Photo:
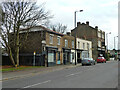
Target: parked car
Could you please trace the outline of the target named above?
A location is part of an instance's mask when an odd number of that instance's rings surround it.
[[[98,57],[97,62],[97,63],[101,62],[99,63],[103,62],[101,63],[106,63],[106,59],[103,57]]]
[[[92,59],[94,58],[84,58],[81,63],[82,63],[82,66],[87,65],[95,65],[96,64],[95,60]]]

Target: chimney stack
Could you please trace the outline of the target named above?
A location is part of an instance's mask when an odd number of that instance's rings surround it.
[[[96,27],[94,28],[98,30],[98,26],[94,26]]]
[[[71,36],[71,33],[69,32],[66,33],[68,34],[66,35]]]
[[[81,23],[82,22],[77,22],[77,26],[79,26]]]
[[[90,26],[89,25],[89,21],[86,21],[86,25]]]

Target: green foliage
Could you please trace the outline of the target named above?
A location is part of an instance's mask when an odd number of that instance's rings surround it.
[[[110,59],[110,54],[106,53],[105,54],[106,61],[109,61]]]
[[[2,68],[0,71],[4,72],[11,71],[18,71],[27,69],[38,68],[42,68],[44,66],[22,66],[18,67],[12,67],[6,68]]]

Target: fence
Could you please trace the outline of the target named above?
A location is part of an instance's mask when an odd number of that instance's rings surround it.
[[[19,65],[25,65],[32,66],[33,65],[34,55],[32,54],[20,54],[19,57]],[[36,54],[35,57],[35,66],[45,66],[45,55],[40,54]],[[2,55],[2,65],[12,65],[11,61],[8,56]]]

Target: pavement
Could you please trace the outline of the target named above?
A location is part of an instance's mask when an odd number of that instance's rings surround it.
[[[18,71],[6,72],[2,73],[2,79],[0,79],[0,81],[3,81],[17,78],[27,77],[39,74],[43,73],[52,72],[64,69],[66,69],[74,67],[81,66],[81,64],[73,65],[75,64],[71,64],[67,65],[58,65],[50,67],[34,68],[28,69]]]

